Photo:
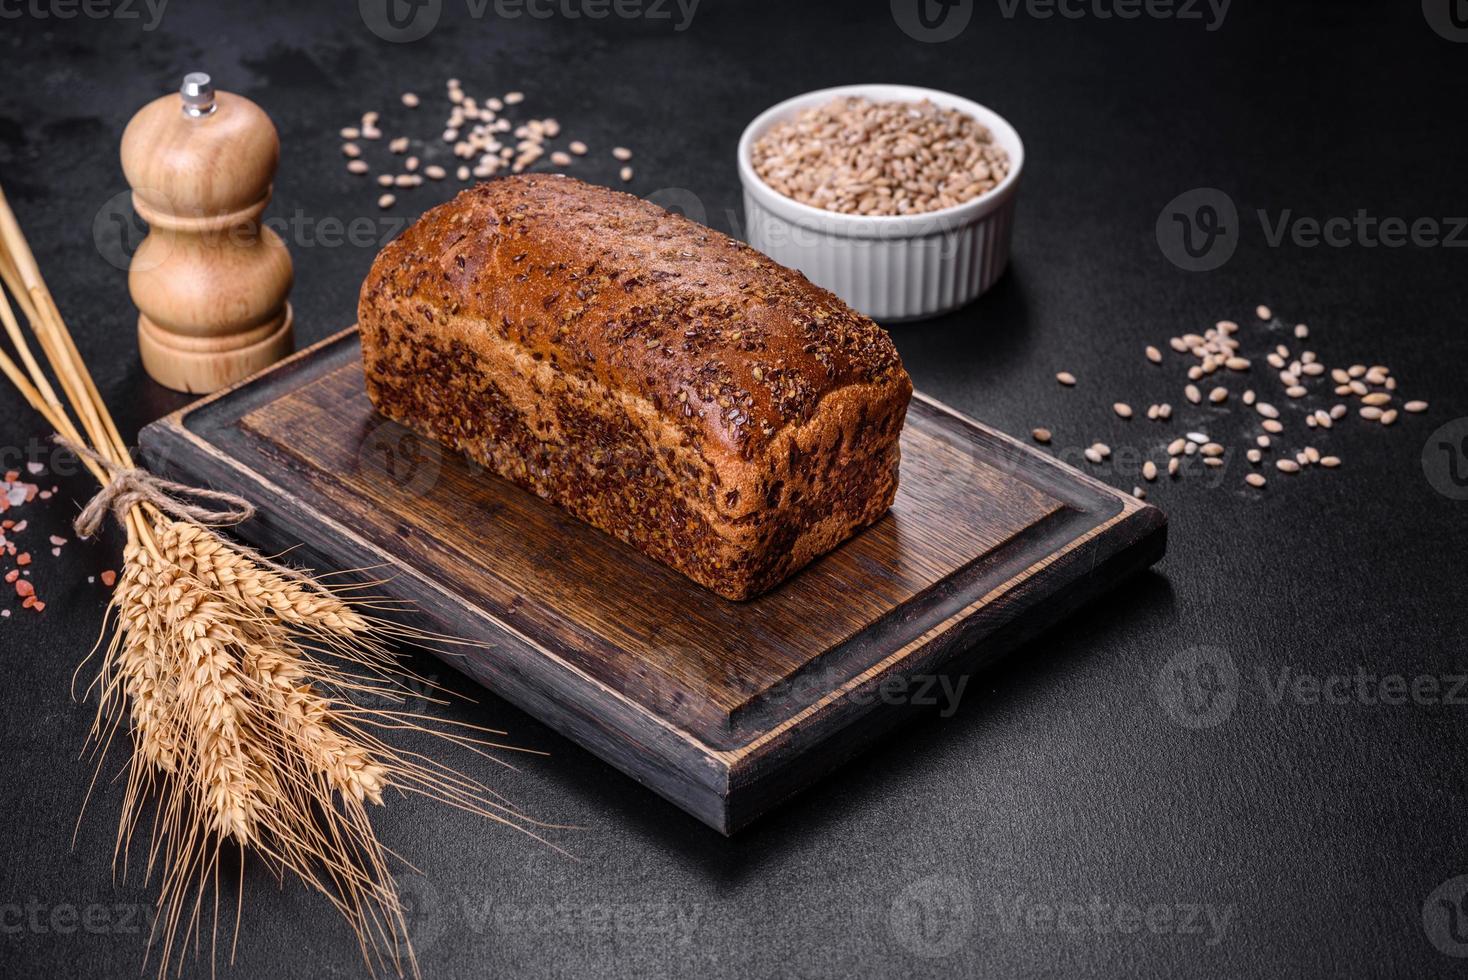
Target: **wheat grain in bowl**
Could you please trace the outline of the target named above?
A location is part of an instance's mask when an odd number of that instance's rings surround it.
[[[996,187],[1009,172],[1009,156],[985,126],[958,109],[940,107],[929,101],[882,101],[848,95],[805,110],[761,135],[751,147],[751,163],[757,175],[778,193],[804,204],[838,213],[864,215],[896,215],[919,214],[945,209],[977,198]]]

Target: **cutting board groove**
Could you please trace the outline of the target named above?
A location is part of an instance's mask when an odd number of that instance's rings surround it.
[[[923,397],[915,396],[903,435],[902,481],[894,508],[883,520],[765,596],[740,604],[721,599],[607,535],[373,412],[364,392],[357,335],[350,329],[251,379],[151,425],[140,438],[150,466],[178,478],[243,492],[262,512],[239,533],[264,548],[305,547],[310,559],[326,569],[390,565],[384,594],[415,602],[427,626],[483,644],[449,662],[721,831],[730,833],[860,749],[920,706],[873,695],[880,687],[973,671],[1084,600],[1161,557],[1166,523],[1159,511]]]

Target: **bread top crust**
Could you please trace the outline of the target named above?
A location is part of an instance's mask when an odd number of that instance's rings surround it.
[[[892,340],[878,324],[847,307],[839,298],[741,242],[633,196],[563,176],[521,175],[486,182],[429,211],[379,254],[361,292],[362,311],[406,303],[417,317],[475,320],[559,368],[594,378],[608,388],[640,397],[706,447],[721,446],[747,459],[756,458],[782,428],[809,419],[824,396],[849,384],[912,387]]]

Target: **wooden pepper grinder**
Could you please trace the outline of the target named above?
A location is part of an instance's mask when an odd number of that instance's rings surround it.
[[[270,199],[279,153],[278,135],[269,117],[249,99],[214,89],[207,73],[187,74],[179,94],[161,97],[140,110],[125,128],[120,155],[135,209],[151,229],[130,262],[129,291],[139,311],[138,334],[143,365],[153,379],[171,389],[199,393],[217,390],[274,363],[293,350],[292,311],[287,299],[294,278],[289,253],[279,236],[259,220]]]

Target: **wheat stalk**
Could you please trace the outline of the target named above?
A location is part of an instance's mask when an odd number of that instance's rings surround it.
[[[160,977],[192,947],[201,951],[208,916],[211,964],[217,953],[221,870],[254,854],[279,878],[294,876],[329,900],[350,923],[369,968],[418,975],[402,906],[389,869],[392,857],[373,831],[366,806],[382,804],[388,790],[428,796],[540,838],[533,822],[481,784],[423,756],[394,750],[377,733],[401,730],[426,731],[477,752],[506,747],[463,732],[423,725],[417,714],[350,704],[354,691],[403,700],[415,678],[401,666],[390,644],[403,637],[429,643],[438,639],[352,608],[342,587],[329,587],[200,525],[204,508],[173,503],[139,474],[53,301],[8,204],[0,191],[0,276],[43,356],[36,358],[5,291],[0,289],[0,321],[17,357],[0,350],[0,371],[64,440],[82,450],[83,461],[105,489],[90,511],[113,498],[126,535],[122,572],[109,605],[110,634],[89,689],[98,699],[91,737],[99,765],[118,740],[131,748],[114,860],[126,874],[133,835],[151,813],[145,877],[159,881],[158,913],[149,945],[158,947]]]
[[[232,601],[264,615],[272,614],[292,624],[317,626],[342,635],[371,633],[369,624],[340,599],[306,579],[291,577],[266,565],[255,552],[224,541],[205,529],[192,524],[174,522],[167,531],[177,537],[177,554],[200,579],[215,583],[218,590]]]

